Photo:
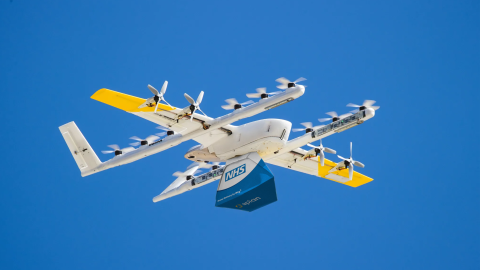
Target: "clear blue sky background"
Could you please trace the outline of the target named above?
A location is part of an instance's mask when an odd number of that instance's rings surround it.
[[[480,269],[479,128],[478,113],[480,74],[479,1],[168,1],[4,1],[0,3],[1,174],[0,189],[0,269],[377,269]],[[216,183],[155,204],[151,200],[173,181],[172,173],[189,165],[182,155],[195,143],[191,141],[138,162],[82,178],[57,127],[74,120],[102,160],[110,158],[99,153],[109,144],[127,145],[131,136],[146,136],[155,132],[155,124],[90,99],[95,90],[106,88],[146,98],[151,95],[146,86],[150,84],[160,87],[164,80],[170,81],[166,99],[175,106],[188,106],[182,94],[187,92],[194,96],[204,89],[203,111],[214,118],[226,113],[220,107],[227,98],[246,100],[245,94],[260,86],[275,90],[275,79],[284,76],[291,79],[307,77],[305,95],[294,102],[243,121],[271,118],[287,119],[297,126],[300,122],[315,121],[329,111],[348,112],[347,102],[360,103],[365,99],[375,99],[381,107],[374,119],[360,126],[324,140],[324,144],[335,149],[342,155],[348,155],[349,142],[353,141],[355,158],[367,165],[361,172],[374,178],[372,182],[357,189],[270,165],[276,177],[278,202],[251,213],[214,207]]]

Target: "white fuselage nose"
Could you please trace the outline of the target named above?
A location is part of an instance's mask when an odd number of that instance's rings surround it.
[[[252,152],[256,152],[261,156],[270,154],[283,148],[288,140],[291,128],[291,122],[279,119],[265,119],[245,124],[235,128],[230,136],[224,138],[205,148],[192,150],[185,155],[185,158],[196,161],[224,161],[234,157],[246,154]]]

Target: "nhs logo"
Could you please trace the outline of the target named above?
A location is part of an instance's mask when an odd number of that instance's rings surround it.
[[[226,173],[225,178],[225,182],[226,182],[240,175],[245,173],[246,171],[246,164],[244,164],[240,166],[227,172]]]

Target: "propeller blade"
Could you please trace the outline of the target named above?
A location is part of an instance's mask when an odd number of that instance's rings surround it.
[[[166,133],[168,132],[162,132],[160,133],[156,133],[157,136],[162,137],[168,134]]]
[[[139,141],[142,141],[142,139],[140,139],[140,138],[136,136],[132,136],[132,137],[129,138],[131,139]]]
[[[299,78],[292,83],[296,83],[295,84],[302,81],[303,81],[307,80],[306,79],[302,77]]]
[[[322,118],[318,119],[319,122],[323,122],[328,121],[333,119],[331,118]]]
[[[179,171],[175,172],[171,175],[174,176],[179,177],[184,176],[184,173]]]
[[[295,128],[291,130],[294,132],[304,131],[306,129],[302,128]]]
[[[299,124],[303,125],[305,128],[312,128],[312,123],[310,122],[304,122]]]
[[[137,146],[141,144],[140,142],[133,142],[135,143],[130,143],[130,145],[135,146]]]
[[[156,113],[158,108],[159,103],[158,101],[155,107],[154,113]]]
[[[162,100],[168,105],[171,107],[174,107],[172,106],[162,97],[161,100]]]
[[[151,85],[149,83],[148,87],[151,92],[156,96],[160,95],[159,94],[158,90]]]
[[[371,106],[369,107],[375,110],[377,110],[381,107],[379,106]]]
[[[372,105],[376,103],[376,101],[374,100],[365,100],[363,104],[363,106],[367,107],[371,107]]]
[[[234,98],[230,98],[230,99],[225,100],[228,104],[233,105],[240,103]]]
[[[324,151],[328,153],[335,154],[336,154],[336,151],[330,148],[324,147]]]
[[[350,159],[352,159],[352,141],[350,144]]]
[[[202,102],[204,94],[204,93],[202,90],[197,98],[196,103],[198,105]]]
[[[315,148],[317,147],[311,144],[307,144],[309,147]]]
[[[168,84],[168,81],[165,81],[162,87],[160,92],[162,95],[162,97],[164,93],[165,94]]]
[[[283,77],[276,79],[276,81],[282,84],[287,84],[291,82],[287,79]]]
[[[159,139],[159,137],[155,135],[151,135],[149,136],[145,139],[145,140],[150,143],[154,142],[155,140]]]
[[[222,105],[221,107],[226,110],[229,110],[234,109],[234,105]]]
[[[115,151],[109,150],[105,150],[100,152],[104,153],[102,154],[107,154],[112,153]]]
[[[200,108],[199,106],[198,109],[204,116],[207,116]]]
[[[350,103],[346,105],[348,106],[346,107],[357,107],[357,108],[362,106],[356,104]]]
[[[201,163],[195,162],[194,162],[188,166],[187,169],[190,169],[196,166],[198,166],[199,168],[200,164]]]
[[[352,164],[351,164],[347,167],[349,167],[349,180],[352,180],[353,179],[353,175],[354,169]]]
[[[162,126],[157,126],[156,129],[165,130],[163,131],[168,131],[171,130]]]
[[[353,163],[356,167],[357,166],[361,168],[364,168],[366,166],[362,163],[357,161],[353,161]]]
[[[115,150],[120,150],[120,147],[118,145],[114,144],[110,145],[107,146]]]
[[[249,98],[259,98],[261,97],[261,93],[249,93],[245,95]]]
[[[195,101],[192,99],[194,98],[192,98],[186,93],[184,93],[184,96],[191,105],[195,105]]]
[[[320,151],[320,159],[321,165],[323,168],[324,164],[324,155],[323,151]]]
[[[340,159],[345,160],[349,160],[339,155],[337,155]]]
[[[327,112],[326,114],[331,116],[333,118],[334,117],[338,117],[338,114],[334,111],[330,111],[332,112]]]
[[[266,88],[264,87],[262,88],[257,88],[256,91],[260,94],[267,93],[266,90]]]

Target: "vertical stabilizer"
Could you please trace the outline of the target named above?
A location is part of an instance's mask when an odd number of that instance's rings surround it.
[[[62,134],[72,155],[80,170],[83,176],[91,174],[91,172],[101,164],[101,162],[98,157],[74,122],[73,121],[59,127],[60,131]]]

